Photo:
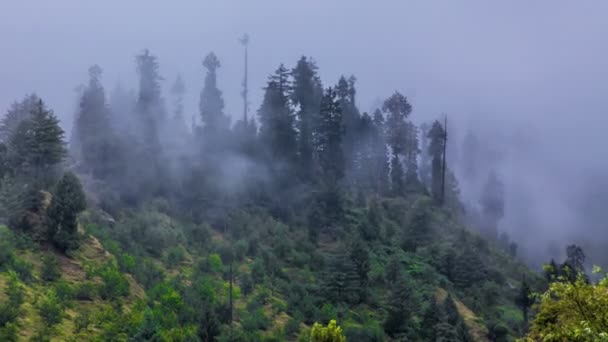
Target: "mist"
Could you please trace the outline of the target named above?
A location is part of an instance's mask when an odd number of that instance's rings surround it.
[[[104,69],[103,83],[108,93],[119,84],[126,89],[136,89],[135,56],[147,48],[158,57],[163,78],[163,95],[169,105],[169,89],[178,73],[185,81],[184,114],[186,122],[198,117],[198,99],[204,81],[203,57],[212,51],[222,60],[218,73],[218,86],[223,92],[227,113],[235,122],[242,114],[241,85],[243,70],[243,51],[237,39],[244,33],[249,33],[249,76],[251,116],[260,107],[266,78],[281,62],[291,68],[301,55],[311,56],[318,64],[323,84],[334,84],[342,74],[357,76],[357,106],[370,113],[396,89],[407,96],[413,107],[412,120],[418,124],[448,115],[448,159],[460,182],[463,201],[475,206],[489,170],[495,170],[505,184],[505,215],[498,227],[518,243],[521,257],[534,267],[551,258],[562,259],[566,244],[581,243],[593,263],[608,263],[602,251],[608,243],[606,202],[608,198],[607,161],[602,132],[608,126],[606,97],[608,72],[607,24],[608,2],[526,1],[495,2],[479,1],[385,1],[381,3],[313,0],[300,4],[276,0],[262,1],[180,1],[178,5],[159,1],[125,1],[85,2],[77,0],[61,0],[52,2],[26,2],[6,1],[0,4],[0,39],[2,50],[0,65],[0,107],[4,112],[13,101],[35,91],[61,119],[68,136],[77,106],[77,88],[87,80],[87,68],[96,63]],[[465,181],[463,142],[467,132],[474,132],[485,152],[476,160],[476,177]]]

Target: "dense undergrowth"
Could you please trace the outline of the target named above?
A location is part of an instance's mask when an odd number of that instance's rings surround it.
[[[361,205],[349,203],[343,224],[333,231],[320,234],[317,245],[309,241],[307,229],[295,218],[288,224],[272,217],[264,208],[248,207],[231,212],[221,224],[194,224],[187,219],[173,216],[170,202],[159,199],[113,218],[101,211],[89,210],[80,217],[81,227],[88,237],[78,250],[65,257],[49,247],[42,250],[25,236],[3,228],[2,281],[2,334],[25,340],[144,340],[222,340],[262,341],[306,340],[312,323],[337,319],[349,341],[415,340],[436,340],[438,333],[457,340],[509,340],[523,333],[523,317],[515,302],[523,276],[532,282],[540,280],[503,251],[468,230],[446,211],[435,208],[424,195],[405,199],[374,198]],[[233,279],[232,292],[233,306],[230,314],[230,273]]]

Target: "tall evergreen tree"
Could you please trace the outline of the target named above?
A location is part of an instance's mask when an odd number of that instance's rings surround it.
[[[336,92],[331,88],[327,88],[321,102],[321,111],[318,126],[318,136],[316,149],[319,156],[319,161],[322,172],[327,179],[338,180],[344,176],[344,155],[342,145],[342,137],[344,129],[342,123],[342,111],[336,99]]]
[[[386,141],[384,116],[378,108],[374,113],[373,118],[374,129],[372,138],[373,142],[373,161],[372,165],[373,169],[374,189],[377,194],[384,195],[388,194],[389,188],[389,173],[388,150]]]
[[[524,321],[524,325],[528,323],[528,315],[530,307],[534,304],[534,300],[532,297],[532,292],[530,287],[525,277],[524,277],[521,284],[518,294],[516,298],[516,302],[521,308]]]
[[[445,141],[445,131],[441,124],[436,119],[433,123],[427,135],[430,141],[428,148],[428,152],[431,158],[431,195],[436,203],[441,203],[442,199],[442,179],[443,157]]]
[[[496,173],[493,170],[489,175],[487,181],[483,187],[480,202],[482,208],[483,232],[486,237],[496,241],[498,234],[498,224],[504,215],[504,185]]]
[[[64,133],[59,125],[59,121],[51,110],[47,109],[42,100],[38,100],[30,115],[30,117],[20,122],[10,139],[8,146],[8,155],[9,161],[19,178],[29,181],[35,181],[45,186],[52,184],[58,171],[58,166],[63,160],[66,154],[64,138]]]
[[[293,85],[291,96],[292,102],[298,109],[296,113],[297,117],[298,141],[298,157],[299,163],[298,167],[304,180],[310,180],[314,172],[314,152],[315,124],[318,120],[323,92],[322,85],[317,73],[317,67],[314,61],[302,55],[296,66],[292,71]]]
[[[420,152],[418,137],[418,129],[410,120],[406,124],[406,130],[404,146],[404,158],[406,167],[405,178],[405,185],[408,192],[416,192],[420,191],[422,187],[418,173],[418,156]]]
[[[221,91],[217,88],[217,70],[221,65],[219,60],[215,54],[211,52],[204,58],[203,65],[206,69],[206,75],[203,89],[200,96],[199,109],[203,126],[204,136],[221,134],[229,127],[229,119],[224,113],[224,102]]]
[[[158,71],[159,67],[157,57],[153,55],[147,49],[141,54],[136,56],[137,68],[139,79],[139,90],[136,105],[136,110],[140,131],[140,139],[145,144],[144,148],[150,152],[156,154],[160,152],[160,130],[166,118],[164,103],[161,97],[161,86],[159,82],[163,80]]]
[[[22,121],[30,117],[32,112],[35,110],[40,99],[37,95],[34,94],[25,96],[23,100],[14,102],[8,110],[0,122],[0,142],[7,144],[10,142],[11,138],[19,125]]]
[[[350,257],[353,262],[355,266],[358,277],[359,283],[359,301],[363,301],[367,298],[367,294],[369,279],[370,263],[368,250],[364,242],[360,238],[356,238],[352,243],[350,247]]]
[[[386,124],[387,143],[391,148],[392,157],[391,158],[391,192],[395,195],[404,195],[404,175],[401,157],[405,154],[408,130],[408,124],[406,120],[412,111],[412,107],[407,100],[408,99],[397,91],[384,102],[382,109],[387,115]]]
[[[169,186],[167,182],[165,153],[163,145],[169,135],[166,131],[166,115],[164,101],[161,96],[161,87],[160,82],[164,79],[160,76],[157,58],[146,49],[142,54],[136,56],[137,68],[139,79],[139,86],[135,109],[135,137],[131,142],[133,146],[128,157],[131,161],[127,170],[130,180],[125,185],[123,193],[136,201],[149,196],[166,193]]]
[[[344,158],[347,171],[352,170],[355,159],[356,152],[360,147],[360,130],[359,132],[361,116],[357,107],[356,108],[355,99],[356,92],[355,85],[356,79],[353,75],[347,79],[343,76],[339,80],[336,87],[337,101],[340,107],[342,114],[342,126],[344,127],[343,138],[343,142]],[[352,180],[350,175],[349,173],[349,181]]]
[[[290,88],[287,69],[281,64],[274,74],[269,79],[266,87],[263,101],[258,113],[260,124],[260,129],[259,136],[262,144],[273,160],[282,163],[292,163],[295,159],[297,147],[296,134],[294,119],[288,96]]]
[[[324,277],[323,290],[328,299],[335,303],[358,303],[360,292],[360,281],[356,266],[348,254],[340,251],[330,258],[328,267]]]
[[[118,176],[121,171],[119,164],[120,158],[120,151],[117,145],[116,137],[111,126],[109,109],[106,100],[105,92],[101,82],[102,69],[94,64],[89,70],[89,83],[84,89],[80,98],[79,109],[75,121],[71,144],[71,153],[82,162],[83,171],[89,172],[98,179],[106,179]]]
[[[394,338],[411,338],[413,333],[411,320],[412,320],[415,310],[416,303],[412,294],[413,292],[411,286],[405,280],[400,279],[392,287],[388,300],[388,314],[384,324],[384,329],[388,335]]]

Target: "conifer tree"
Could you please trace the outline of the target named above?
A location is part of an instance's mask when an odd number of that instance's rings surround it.
[[[498,236],[498,224],[504,215],[504,185],[493,170],[489,175],[487,181],[483,187],[480,202],[482,209],[483,231],[485,236],[493,240],[496,240]]]
[[[318,136],[316,149],[319,156],[319,161],[324,177],[331,180],[340,180],[344,175],[344,155],[342,147],[342,136],[344,129],[342,125],[342,111],[336,99],[336,92],[331,88],[327,88],[321,102],[321,111],[318,126]]]
[[[64,251],[76,249],[79,245],[77,215],[86,208],[86,202],[85,195],[80,182],[76,175],[70,172],[66,172],[57,184],[49,212],[50,225],[49,236],[53,242],[60,250]]]
[[[113,177],[117,177],[121,171],[119,164],[120,159],[120,151],[116,143],[117,139],[111,126],[109,109],[106,102],[105,92],[100,80],[103,69],[94,64],[89,70],[89,83],[84,89],[80,98],[79,109],[75,122],[71,144],[71,152],[78,160],[82,161],[84,171],[89,172],[96,178],[104,180]]]
[[[440,204],[442,200],[442,178],[443,158],[443,154],[445,142],[445,131],[441,124],[436,119],[433,123],[427,135],[430,141],[428,148],[428,152],[431,158],[431,193],[432,197],[436,203]]]
[[[374,189],[377,195],[386,195],[389,191],[389,171],[388,150],[386,141],[384,117],[381,111],[378,109],[374,112],[373,119],[374,129],[372,137],[373,143],[373,161],[372,165],[373,169]]]
[[[384,329],[388,335],[394,338],[406,338],[412,335],[411,325],[411,320],[415,311],[414,309],[416,304],[412,295],[412,287],[405,280],[400,279],[392,287],[388,300],[388,314],[386,319],[384,322]]]
[[[13,103],[0,122],[0,142],[7,144],[10,142],[11,138],[19,125],[22,121],[30,117],[32,112],[35,110],[40,99],[37,95],[34,94],[25,96],[23,100],[19,101]]]
[[[524,275],[519,291],[519,292],[516,298],[516,302],[521,308],[524,322],[527,326],[528,320],[528,314],[530,307],[534,304],[534,300],[532,297],[532,292],[530,287]]]
[[[298,167],[304,180],[310,180],[313,175],[314,169],[314,151],[315,125],[318,120],[323,92],[322,85],[317,72],[317,67],[314,61],[304,56],[298,60],[296,67],[292,70],[293,84],[291,94],[291,99],[293,103],[298,109],[296,114],[297,118],[298,140]]]
[[[136,112],[138,116],[138,122],[141,128],[140,136],[146,150],[155,154],[160,152],[160,130],[166,118],[163,100],[161,97],[161,87],[160,83],[163,79],[159,74],[159,67],[157,57],[153,55],[147,49],[141,54],[136,57],[137,65],[137,69],[139,77],[139,90],[136,105]]]
[[[398,155],[393,155],[391,159],[391,168],[390,172],[391,188],[391,193],[395,196],[399,196],[404,194],[405,192],[404,176],[403,167]]]
[[[59,125],[59,121],[51,110],[47,109],[42,100],[38,100],[29,118],[21,121],[15,131],[12,135],[8,146],[9,154],[9,161],[19,178],[29,181],[35,181],[44,186],[52,184],[59,165],[63,160],[66,154],[64,138],[64,133]]]
[[[350,256],[355,266],[359,281],[359,301],[365,300],[367,296],[367,290],[368,286],[369,278],[368,274],[370,270],[370,266],[369,253],[367,248],[364,242],[359,238],[357,238],[352,242],[351,247]]]
[[[283,163],[290,163],[294,161],[296,155],[297,145],[293,113],[289,103],[288,92],[290,88],[287,69],[281,64],[274,74],[269,79],[266,87],[263,101],[258,113],[260,121],[260,130],[259,134],[262,145],[274,160]]]
[[[387,114],[386,125],[387,142],[391,149],[391,192],[395,195],[403,195],[405,191],[404,184],[404,175],[403,166],[401,162],[401,158],[406,152],[406,146],[408,131],[408,124],[406,120],[412,111],[412,108],[405,96],[396,91],[394,94],[385,101],[382,108],[383,112]]]
[[[224,102],[221,91],[217,88],[217,70],[221,65],[219,60],[215,54],[211,52],[204,58],[203,65],[206,70],[206,74],[203,89],[200,96],[199,109],[203,126],[204,135],[215,135],[225,131],[229,125],[229,119],[224,113]]]
[[[356,303],[359,301],[360,289],[360,281],[356,266],[350,256],[342,251],[341,251],[331,256],[327,270],[324,277],[323,290],[328,299],[335,303]]]

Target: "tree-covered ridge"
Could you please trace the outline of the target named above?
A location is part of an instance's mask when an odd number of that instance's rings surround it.
[[[179,77],[172,88],[173,108],[167,109],[162,91],[159,59],[147,50],[136,57],[138,92],[114,91],[109,99],[101,81],[101,67],[91,66],[88,83],[82,88],[69,146],[54,114],[35,95],[13,105],[0,126],[1,152],[0,212],[6,228],[1,265],[9,304],[0,307],[0,334],[7,340],[51,337],[56,340],[177,341],[227,341],[342,340],[342,334],[348,341],[459,341],[508,340],[524,334],[528,309],[527,293],[543,282],[513,258],[516,251],[494,236],[488,241],[464,225],[457,180],[446,164],[447,128],[438,121],[417,127],[412,120],[415,110],[405,95],[395,91],[373,114],[361,113],[356,104],[356,78],[341,77],[335,86],[323,87],[315,60],[303,56],[292,69],[281,64],[268,78],[256,120],[230,122],[217,81],[221,63],[213,52],[204,57],[204,86],[200,94],[199,112],[190,129],[186,127],[182,95],[187,87]],[[495,222],[501,215],[502,195],[500,181],[491,177],[484,199],[483,222]],[[14,293],[25,290],[25,299]]]

